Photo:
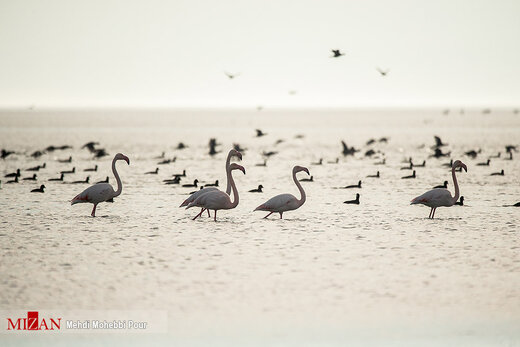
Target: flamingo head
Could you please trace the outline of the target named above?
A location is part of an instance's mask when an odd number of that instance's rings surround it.
[[[467,173],[467,166],[459,160],[457,160],[453,162],[453,166],[452,166],[453,168],[462,167]]]
[[[309,175],[310,175],[309,170],[305,167],[300,166],[296,166],[293,168],[293,172],[297,173],[298,172],[303,171],[307,173]]]
[[[231,163],[233,164],[230,164],[230,170],[237,170],[237,169],[241,171],[245,174],[246,174],[245,169],[244,167],[235,163]]]
[[[230,156],[234,156],[239,158],[239,160],[242,160],[242,154],[238,151],[234,149],[231,149],[229,153]]]
[[[124,160],[126,161],[128,165],[130,165],[130,161],[128,157],[121,153],[117,153],[115,157],[113,158],[116,160]]]

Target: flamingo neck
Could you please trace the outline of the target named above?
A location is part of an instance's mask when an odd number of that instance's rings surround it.
[[[298,201],[299,206],[303,205],[305,203],[306,199],[306,195],[304,190],[299,181],[297,180],[296,175],[296,171],[293,171],[293,179],[301,195],[301,197]]]
[[[232,174],[231,170],[228,169],[227,180],[228,178],[228,184],[230,184],[233,192],[233,199],[234,199],[231,203],[230,207],[233,208],[234,208],[238,205],[239,201],[239,198],[238,191],[235,184]]]
[[[117,185],[117,189],[114,194],[113,197],[116,197],[120,195],[122,191],[122,183],[118,173],[116,169],[116,160],[114,157],[112,164],[112,170],[114,175],[116,179]]]
[[[452,199],[452,204],[454,204],[458,201],[460,193],[455,171],[455,167],[452,167],[452,176],[455,188],[455,195]]]
[[[226,194],[230,195],[231,191],[231,185],[229,177],[230,176],[230,172],[229,168],[232,155],[231,156],[231,152],[230,152],[227,157],[226,162],[226,168],[225,166],[227,178]]]

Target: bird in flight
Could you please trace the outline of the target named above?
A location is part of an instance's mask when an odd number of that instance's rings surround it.
[[[389,72],[390,70],[388,69],[384,70],[378,67],[376,69],[381,75],[381,76],[385,77]]]
[[[341,53],[339,49],[335,50],[334,49],[330,51],[334,54],[333,55],[331,58],[337,58],[346,54],[342,53],[342,51]]]
[[[230,79],[234,79],[236,77],[240,76],[240,73],[235,73],[235,74],[227,72],[224,72],[226,76]]]

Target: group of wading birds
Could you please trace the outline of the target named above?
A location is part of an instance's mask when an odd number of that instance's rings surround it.
[[[202,210],[192,219],[194,220],[201,216],[206,211],[210,217],[210,210],[214,211],[214,221],[217,217],[217,211],[233,209],[239,205],[239,195],[232,173],[237,170],[241,171],[245,174],[245,168],[237,163],[230,163],[233,158],[242,159],[242,155],[236,147],[228,152],[225,164],[227,184],[225,193],[218,189],[218,181],[214,184],[209,184],[194,192],[179,205],[188,208],[197,207]],[[451,167],[452,176],[455,192],[453,197],[447,188],[448,181],[411,200],[411,204],[422,204],[430,207],[429,218],[434,218],[437,207],[448,207],[456,205],[463,205],[464,197],[460,196],[460,191],[456,175],[456,171],[467,171],[467,166],[459,160],[451,161],[442,165]],[[125,155],[118,152],[113,159],[111,168],[117,183],[116,191],[108,182],[108,178],[104,181],[95,184],[86,189],[71,200],[71,205],[79,203],[93,203],[93,208],[90,216],[95,217],[97,205],[102,202],[111,202],[122,193],[122,183],[116,168],[116,162],[123,159],[129,165],[131,160]],[[303,171],[310,176],[309,170],[302,166],[295,166],[292,170],[292,178],[300,194],[300,199],[291,194],[281,194],[273,197],[257,207],[254,211],[264,211],[268,212],[264,219],[277,212],[282,220],[284,212],[295,210],[302,206],[306,200],[306,195],[300,181],[313,181],[312,177],[298,180],[296,174]],[[441,152],[440,147],[445,146],[439,138],[435,136],[436,144],[432,148],[435,152],[431,156],[439,158],[451,154]],[[343,143],[343,155],[351,155],[358,150]],[[415,165],[410,157],[408,166],[400,169],[411,169],[425,166],[425,162]],[[5,176],[15,178],[7,183],[16,183],[20,174],[19,168],[16,173],[11,173]],[[60,178],[50,179],[50,181],[63,181],[63,174],[74,173],[75,169],[67,171],[62,171]],[[343,202],[347,204],[360,204],[360,195],[356,193],[356,199]],[[213,138],[210,142],[210,154],[214,155],[216,142]],[[506,151],[510,153],[508,160],[512,160],[512,151],[517,149],[513,146],[506,146]],[[480,152],[476,151],[467,151],[465,155],[474,158]],[[41,184],[40,188],[34,189],[30,192],[43,193],[46,186]],[[180,176],[185,175],[185,171],[168,182],[179,183]],[[361,180],[355,185],[350,185],[341,188],[361,188]],[[27,171],[37,171],[41,168],[45,168],[45,163],[43,165],[27,169]],[[416,178],[415,169],[412,175],[403,176],[402,179],[411,179]],[[373,155],[374,150],[369,150],[364,155],[369,157]],[[476,164],[480,166],[489,166],[490,160],[486,162]],[[263,192],[260,184],[258,188],[249,192]],[[36,180],[35,174],[31,177],[24,178],[24,180]],[[380,178],[379,170],[376,175],[370,175],[367,177]],[[88,183],[88,178],[84,181],[75,181],[69,183]],[[197,187],[196,180],[193,185],[188,184],[184,187]],[[97,166],[83,171],[97,171]],[[496,173],[490,175],[504,175],[504,171]],[[387,138],[381,138],[378,142],[386,142]],[[70,158],[60,162],[72,162]],[[384,165],[384,160],[375,164]],[[376,140],[371,140],[366,144],[372,144]],[[94,155],[98,155],[99,151],[93,151]],[[321,160],[314,165],[322,165]],[[520,206],[520,202],[513,205]],[[8,152],[2,151],[2,155]],[[148,173],[157,173],[157,171]]]

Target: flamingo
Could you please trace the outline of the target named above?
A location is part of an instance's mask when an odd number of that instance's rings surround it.
[[[455,172],[456,168],[461,167],[467,172],[467,166],[459,160],[455,160],[453,164],[452,169],[452,176],[455,188],[455,195],[453,198],[450,193],[447,189],[441,188],[436,188],[429,191],[415,198],[411,202],[411,204],[422,204],[427,206],[431,208],[430,214],[428,218],[432,218],[433,220],[436,208],[442,206],[449,207],[454,205],[458,200],[460,194]]]
[[[280,219],[284,218],[283,217],[283,212],[287,211],[296,210],[304,204],[306,200],[306,195],[300,183],[296,177],[296,173],[303,171],[310,175],[309,171],[307,168],[300,166],[295,166],[292,171],[293,180],[301,194],[301,198],[299,200],[291,194],[281,194],[274,197],[257,207],[254,211],[266,211],[271,212],[263,218],[269,217],[272,213],[277,212],[280,214]]]
[[[98,183],[93,185],[86,189],[71,200],[71,205],[79,203],[90,203],[94,204],[91,215],[94,218],[97,205],[101,202],[109,201],[116,197],[120,195],[122,191],[122,183],[118,173],[116,169],[116,162],[119,160],[125,160],[129,166],[130,163],[129,158],[121,153],[117,153],[112,162],[112,171],[116,179],[117,183],[117,188],[116,192],[111,185],[107,183]]]
[[[198,197],[208,192],[218,190],[216,187],[207,187],[192,194],[185,200],[183,202],[179,207],[183,207],[188,206],[191,202],[195,201]],[[228,175],[228,171],[230,166],[231,158],[236,156],[240,160],[242,160],[242,154],[238,151],[234,149],[231,149],[228,154],[225,164],[226,175]],[[226,193],[228,196],[231,192],[231,187],[229,178],[227,182]],[[199,214],[192,219],[195,219],[198,217],[204,212],[204,207]],[[185,169],[183,173],[185,175]],[[208,215],[209,217],[209,210]]]
[[[215,211],[214,218],[215,223],[216,220],[217,211],[223,209],[232,209],[236,207],[239,202],[239,198],[238,191],[235,184],[232,174],[232,170],[241,170],[245,175],[245,171],[244,167],[235,163],[231,163],[227,171],[227,178],[228,182],[230,182],[234,197],[232,202],[230,196],[226,193],[219,190],[210,191],[205,194],[200,195],[196,200],[191,202],[186,208],[187,209],[196,206],[201,207],[209,211],[210,209]]]

